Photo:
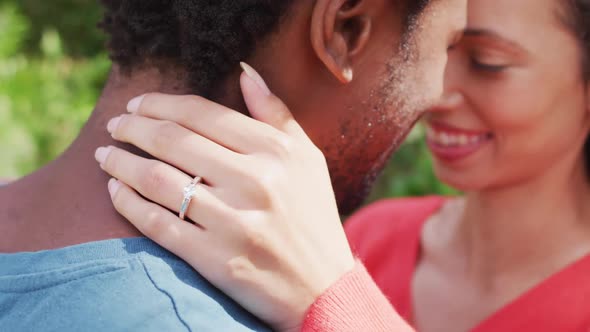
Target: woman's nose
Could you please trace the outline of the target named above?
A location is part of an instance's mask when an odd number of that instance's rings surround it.
[[[458,109],[464,102],[464,98],[462,94],[458,92],[445,92],[441,98],[429,111],[432,112],[446,112]]]

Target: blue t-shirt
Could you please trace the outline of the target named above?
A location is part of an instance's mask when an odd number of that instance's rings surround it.
[[[135,238],[103,241],[60,249],[34,253],[0,254],[0,331],[167,331],[271,331],[266,326],[214,287],[182,260],[145,238]]]

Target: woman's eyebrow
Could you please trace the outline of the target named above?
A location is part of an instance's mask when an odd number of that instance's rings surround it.
[[[469,38],[469,37],[476,38],[489,38],[494,40],[494,41],[499,43],[503,46],[508,47],[517,53],[525,55],[529,53],[518,43],[508,38],[507,38],[492,30],[487,29],[475,28],[467,28],[464,32],[464,37]]]

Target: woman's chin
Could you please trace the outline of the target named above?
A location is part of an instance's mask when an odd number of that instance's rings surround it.
[[[471,192],[484,190],[486,185],[481,181],[488,177],[476,174],[475,170],[461,170],[451,169],[438,165],[435,161],[433,167],[436,177],[444,184],[452,188],[462,192]]]

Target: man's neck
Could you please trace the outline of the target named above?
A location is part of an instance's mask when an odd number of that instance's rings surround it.
[[[146,93],[156,91],[167,93],[182,94],[189,92],[179,79],[163,79],[158,71],[134,74],[132,78],[128,78],[115,72],[111,75],[91,117],[73,144],[56,160],[32,174],[6,187],[0,189],[0,235],[0,252],[36,251],[101,240],[140,236],[138,232],[114,210],[107,189],[108,175],[104,173],[94,159],[94,152],[99,146],[120,145],[113,140],[106,130],[108,120],[126,112],[126,105],[131,98]]]

